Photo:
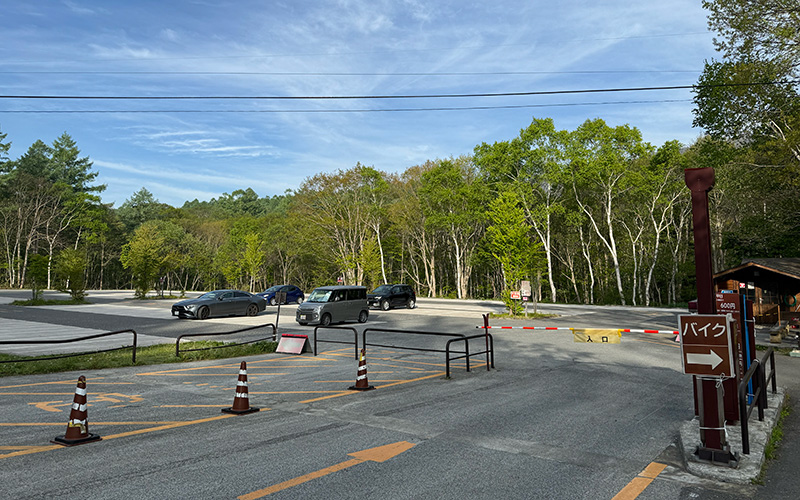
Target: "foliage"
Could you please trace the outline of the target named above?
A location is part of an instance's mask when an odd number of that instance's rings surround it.
[[[85,273],[87,265],[87,256],[85,251],[71,248],[67,248],[61,251],[56,262],[56,289],[62,292],[69,293],[73,301],[81,301],[85,298],[87,286],[86,285]]]
[[[47,272],[48,260],[46,256],[38,254],[31,256],[28,266],[28,273],[32,294],[31,300],[34,301],[40,300],[42,297],[43,290],[47,282]]]

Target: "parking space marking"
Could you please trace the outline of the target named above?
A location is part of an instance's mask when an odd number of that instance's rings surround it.
[[[103,435],[102,438],[106,440],[119,438],[182,427],[216,421],[238,416],[230,414],[226,414],[212,417],[187,421],[171,421],[164,423],[156,423],[156,427],[152,427],[108,435]],[[5,454],[0,454],[0,459],[10,458],[12,457],[59,449],[64,449],[61,445],[39,446],[24,447],[20,446],[7,448],[18,450]],[[106,422],[92,422],[92,426],[119,425],[140,425],[135,422],[124,422],[120,423]],[[0,424],[2,426],[18,425],[23,426],[46,425],[55,425],[57,424],[26,424]],[[153,425],[154,423],[147,422],[140,424],[145,425]],[[62,423],[57,425],[62,426],[65,424]]]

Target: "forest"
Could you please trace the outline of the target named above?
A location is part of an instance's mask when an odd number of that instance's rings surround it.
[[[374,287],[385,282],[407,282],[423,297],[504,298],[524,280],[532,281],[536,300],[593,304],[676,305],[695,297],[690,195],[684,181],[684,168],[715,167],[716,181],[710,200],[714,271],[733,266],[750,257],[799,257],[798,224],[800,217],[800,98],[797,93],[800,21],[777,2],[705,1],[721,60],[708,60],[695,88],[695,125],[705,132],[691,145],[671,141],[651,146],[634,125],[611,126],[599,118],[588,119],[573,130],[559,130],[550,118],[533,118],[516,136],[492,144],[482,143],[463,156],[433,159],[396,174],[359,163],[344,170],[332,165],[281,196],[261,197],[248,186],[207,201],[192,200],[177,208],[158,201],[144,186],[116,208],[102,203],[93,164],[67,132],[49,143],[38,139],[18,158],[8,157],[13,131],[0,131],[0,287],[65,290],[79,297],[85,289],[132,288],[142,297],[152,290],[204,290],[228,287],[259,292],[271,284],[293,283],[305,289],[338,282]]]

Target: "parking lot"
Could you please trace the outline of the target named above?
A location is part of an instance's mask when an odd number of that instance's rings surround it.
[[[369,346],[367,353],[368,378],[375,391],[352,391],[358,364],[352,346],[321,344],[319,354],[274,354],[235,359],[20,377],[0,377],[0,477],[9,498],[44,498],[67,495],[96,498],[314,498],[460,498],[464,496],[522,498],[613,498],[646,481],[639,498],[752,498],[760,492],[755,486],[729,484],[697,478],[683,470],[676,445],[681,424],[692,418],[691,380],[681,373],[677,346],[667,334],[627,335],[615,346],[578,343],[565,331],[500,330],[495,335],[496,369],[486,370],[485,358],[474,359],[469,374],[458,361],[447,380],[443,354]],[[170,304],[131,305],[110,300],[82,310],[42,309],[33,317],[2,309],[5,318],[47,325],[82,328],[73,315],[81,315],[90,327],[130,325],[142,333],[169,342],[186,330],[235,328],[250,322],[275,321],[274,311],[251,318],[223,318],[204,321],[178,320],[164,315]],[[472,334],[490,303],[421,302],[416,310],[374,311],[365,327],[421,329]],[[595,326],[614,318],[616,328],[667,328],[677,312],[657,309],[634,311],[553,306],[563,314],[535,324]],[[103,440],[72,448],[49,443],[64,433],[79,374],[87,378],[89,429]],[[220,411],[232,405],[241,361],[246,361],[250,404],[261,411],[236,417]],[[278,322],[281,333],[313,333],[313,328],[296,326],[289,306]],[[407,339],[386,334],[382,341],[406,346]],[[793,369],[787,357],[779,370]]]

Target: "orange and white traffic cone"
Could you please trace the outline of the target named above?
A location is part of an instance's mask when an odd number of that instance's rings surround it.
[[[354,386],[349,387],[350,390],[358,390],[362,391],[374,389],[375,386],[369,385],[367,375],[367,368],[365,358],[365,349],[362,348],[360,357],[359,362],[357,375],[356,382]]]
[[[78,380],[73,402],[70,413],[70,419],[64,436],[54,438],[51,442],[55,444],[60,444],[66,446],[70,446],[82,444],[89,442],[102,440],[99,435],[88,433],[86,377],[80,376]]]
[[[246,362],[242,361],[240,366],[239,375],[233,405],[232,407],[220,410],[224,413],[229,413],[238,415],[256,412],[260,411],[260,408],[250,406],[249,401]]]

